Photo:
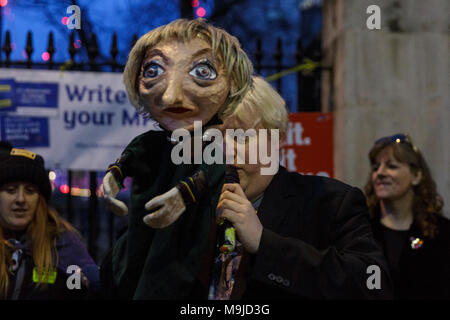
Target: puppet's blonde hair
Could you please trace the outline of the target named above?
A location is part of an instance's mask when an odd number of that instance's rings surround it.
[[[138,40],[130,52],[125,68],[123,76],[124,82],[130,101],[140,113],[148,113],[139,101],[139,93],[138,84],[141,67],[144,58],[149,49],[155,46],[162,41],[174,39],[184,41],[189,41],[196,37],[200,37],[211,45],[214,54],[218,55],[224,66],[226,73],[230,80],[230,91],[224,104],[219,111],[219,115],[225,112],[228,113],[233,110],[251,86],[251,76],[253,72],[253,66],[246,54],[242,49],[238,40],[224,30],[213,26],[202,19],[189,20],[185,19],[179,19],[150,31]]]

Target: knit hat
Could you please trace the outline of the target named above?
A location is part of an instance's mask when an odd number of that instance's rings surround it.
[[[8,183],[22,181],[31,183],[37,186],[40,192],[48,203],[52,191],[50,182],[44,166],[44,160],[40,155],[24,149],[13,148],[9,143],[1,142],[0,145],[0,187]]]

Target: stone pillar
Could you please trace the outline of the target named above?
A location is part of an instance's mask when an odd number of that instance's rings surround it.
[[[334,111],[334,145],[335,177],[347,183],[362,188],[367,180],[369,171],[368,152],[377,138],[398,133],[409,133],[417,147],[422,151],[436,181],[439,192],[445,201],[444,214],[450,218],[450,101],[449,96],[450,76],[450,1],[446,0],[323,0],[323,36],[324,66],[332,66],[332,73],[324,69],[323,82],[322,111]],[[369,30],[366,25],[366,21],[369,16],[365,11],[369,5],[378,5],[381,10],[381,30]]]

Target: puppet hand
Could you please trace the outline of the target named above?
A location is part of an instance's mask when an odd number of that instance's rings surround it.
[[[260,240],[262,235],[263,227],[250,201],[248,200],[239,184],[224,184],[217,209],[221,211],[221,218],[225,218],[231,222],[235,228],[237,237],[247,252],[252,253],[256,253],[259,247]]]
[[[175,186],[167,192],[161,195],[155,197],[145,204],[145,210],[151,210],[160,207],[157,211],[147,215],[143,218],[144,222],[149,226],[153,228],[163,228],[168,226],[175,222],[186,209],[181,193]]]
[[[111,211],[116,215],[120,216],[124,216],[128,214],[128,209],[126,205],[121,201],[115,198],[119,191],[119,187],[112,173],[108,172],[105,176],[103,180],[103,188],[102,186],[103,193],[103,197],[105,201],[107,208]]]

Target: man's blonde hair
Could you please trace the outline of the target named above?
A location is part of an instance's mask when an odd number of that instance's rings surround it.
[[[139,98],[139,86],[138,82],[142,63],[148,50],[165,40],[180,40],[186,42],[198,37],[208,42],[211,46],[213,53],[218,55],[230,80],[230,91],[224,104],[219,111],[219,115],[225,112],[229,112],[233,110],[251,86],[251,76],[253,72],[253,67],[251,62],[246,54],[242,49],[238,40],[224,30],[213,26],[202,19],[189,20],[185,19],[178,19],[168,24],[161,26],[148,32],[139,39],[130,51],[123,75],[124,82],[130,101],[140,113],[148,113],[141,104]]]
[[[271,85],[260,76],[253,76],[253,86],[234,110],[230,113],[225,113],[222,119],[225,119],[231,116],[235,116],[252,127],[256,126],[259,121],[260,121],[265,129],[279,129],[279,134],[280,138],[284,136],[287,131],[288,125],[288,113],[285,101]]]

